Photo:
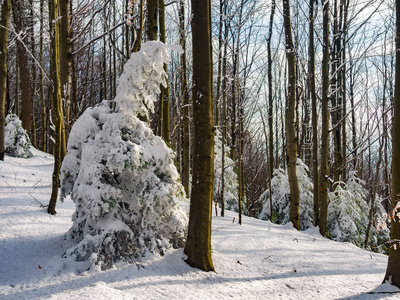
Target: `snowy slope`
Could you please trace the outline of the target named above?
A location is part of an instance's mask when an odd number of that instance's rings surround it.
[[[71,226],[71,216],[74,208],[71,200],[58,204],[56,217],[48,215],[45,208],[40,208],[40,203],[47,204],[51,190],[52,157],[32,148],[33,158],[25,159],[6,157],[4,162],[0,161],[0,299],[191,299],[398,299],[400,294],[394,293],[380,293],[398,291],[389,285],[381,285],[388,257],[362,250],[351,244],[334,242],[321,237],[316,231],[297,232],[288,225],[282,226],[244,216],[242,226],[232,222],[236,214],[228,211],[225,218],[213,217],[212,248],[216,273],[207,273],[191,268],[184,263],[182,250],[169,251],[164,257],[150,257],[134,265],[119,264],[109,271],[87,270],[88,264],[73,261],[69,258],[61,258],[65,248],[63,236]]]

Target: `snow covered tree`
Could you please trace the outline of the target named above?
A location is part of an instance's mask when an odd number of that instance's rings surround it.
[[[162,254],[170,247],[183,247],[186,235],[187,215],[181,206],[185,200],[185,192],[179,181],[179,176],[174,164],[174,153],[160,137],[154,135],[146,122],[141,121],[139,117],[148,118],[149,110],[153,111],[154,103],[160,90],[160,84],[165,84],[166,76],[162,65],[168,61],[168,51],[172,48],[156,41],[143,44],[140,51],[132,54],[124,69],[114,102],[104,102],[93,108],[88,108],[72,128],[68,144],[68,152],[63,161],[61,172],[62,198],[70,195],[76,206],[76,210],[73,216],[73,225],[68,234],[69,238],[73,245],[67,250],[67,254],[72,255],[78,260],[90,260],[106,268],[118,260],[132,261],[139,258],[149,252]]]
[[[14,114],[9,114],[5,120],[5,137],[4,141],[5,147],[5,153],[10,155],[16,157],[28,158],[32,156],[30,149],[31,143],[30,139],[26,131],[22,126],[22,123],[18,116]]]
[[[226,209],[231,210],[238,212],[238,202],[237,198],[238,192],[238,177],[234,169],[235,162],[229,157],[229,148],[224,144],[225,150],[224,154],[225,158],[225,163],[224,172],[224,184],[223,199]],[[215,140],[214,175],[214,190],[213,195],[214,201],[218,201],[222,192],[222,157],[223,153],[222,148],[222,138],[221,134],[217,129],[215,136]]]
[[[368,192],[364,187],[365,182],[356,177],[353,171],[349,176],[347,183],[338,184],[333,192],[329,193],[329,200],[327,226],[327,236],[334,240],[344,242],[350,242],[362,248],[364,242],[368,221],[369,208],[366,201]],[[374,249],[388,241],[388,230],[385,225],[386,214],[384,209],[380,203],[380,201],[376,201],[375,208],[374,224],[371,228],[371,232],[369,240],[369,243]]]
[[[276,169],[271,182],[272,192],[272,196],[273,216],[270,215],[270,193],[268,188],[260,197],[259,202],[263,204],[258,215],[259,219],[267,220],[269,219],[273,222],[280,224],[285,224],[290,222],[289,214],[290,208],[290,187],[287,173],[282,169]],[[307,166],[299,159],[297,159],[297,175],[299,184],[300,198],[300,231],[314,226],[313,219],[313,184],[307,173],[309,171]]]

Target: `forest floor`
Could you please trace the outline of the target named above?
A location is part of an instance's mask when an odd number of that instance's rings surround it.
[[[0,299],[184,299],[324,299],[400,299],[400,291],[389,284],[381,285],[387,262],[387,256],[366,251],[348,243],[339,243],[321,237],[316,229],[300,232],[294,230],[290,224],[282,226],[244,216],[242,225],[238,225],[236,213],[228,211],[225,217],[212,217],[212,254],[216,272],[204,272],[191,268],[184,262],[182,249],[169,251],[165,256],[150,256],[135,264],[120,263],[108,271],[88,270],[87,263],[74,261],[70,258],[63,258],[64,248],[64,235],[72,225],[71,218],[75,206],[70,199],[57,205],[57,215],[50,216],[40,204],[46,205],[50,197],[53,158],[49,155],[33,149],[34,156],[28,160],[6,156],[5,161],[0,161]]]

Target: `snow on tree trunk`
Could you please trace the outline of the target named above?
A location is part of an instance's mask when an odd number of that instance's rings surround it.
[[[174,155],[161,138],[154,135],[147,123],[140,121],[138,117],[148,116],[149,110],[153,109],[161,84],[165,84],[167,78],[162,65],[168,61],[168,51],[173,47],[157,42],[149,42],[142,45],[141,51],[132,54],[124,69],[114,102],[109,103],[105,101],[94,108],[88,108],[75,124],[71,131],[68,144],[68,152],[64,160],[61,171],[62,199],[69,194],[77,207],[73,217],[73,225],[68,234],[73,246],[67,250],[67,255],[72,255],[78,260],[90,260],[94,263],[100,263],[103,268],[107,268],[118,260],[133,261],[149,252],[163,254],[169,247],[182,247],[185,241],[187,224],[187,214],[181,207],[185,200],[185,192],[179,181],[179,176],[174,164]]]

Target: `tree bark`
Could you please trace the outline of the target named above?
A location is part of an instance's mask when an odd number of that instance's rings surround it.
[[[400,287],[400,227],[400,219],[398,215],[399,210],[397,206],[400,200],[400,52],[396,51],[395,82],[395,93],[393,101],[394,108],[392,140],[392,189],[393,217],[391,225],[390,243],[388,263],[384,281],[390,280],[393,285]],[[396,0],[396,49],[400,49],[400,0]]]
[[[17,54],[18,60],[21,90],[22,104],[21,115],[22,127],[26,130],[28,134],[31,134],[32,125],[33,107],[31,83],[29,66],[28,61],[28,54],[26,49],[22,41],[21,42],[22,37],[20,36],[17,40]],[[26,30],[24,22],[25,17],[24,14],[24,0],[12,0],[13,14],[13,18],[15,25],[15,29],[18,34]]]
[[[288,176],[290,189],[290,220],[295,228],[299,230],[300,225],[299,210],[299,189],[296,164],[297,158],[297,139],[295,125],[295,115],[296,93],[297,82],[296,77],[296,71],[295,52],[293,43],[290,12],[290,5],[289,0],[283,0],[283,9],[286,45],[286,55],[288,66],[288,92],[286,114],[286,129],[287,143],[286,148]]]
[[[186,51],[186,42],[185,19],[185,5],[184,0],[180,0],[179,5],[179,14],[180,36],[180,44],[183,50],[181,57],[181,92],[183,100],[183,144],[182,173],[182,183],[185,189],[187,197],[190,197],[190,111],[189,104],[190,106],[190,101],[188,93],[188,89]]]
[[[54,138],[55,142],[54,149],[54,168],[52,178],[52,191],[47,213],[56,214],[55,208],[58,196],[60,170],[62,159],[62,148],[63,138],[62,133],[64,130],[64,121],[62,103],[62,97],[60,73],[60,32],[61,26],[59,16],[59,10],[60,0],[52,0],[49,4],[50,20],[52,31],[53,32],[51,41],[52,47],[51,69],[52,73],[52,87],[53,91],[52,95],[53,103],[53,111],[54,115],[53,119],[55,126],[55,131]]]
[[[318,126],[317,103],[316,91],[315,76],[315,57],[314,34],[314,4],[315,0],[310,0],[309,22],[309,88],[311,97],[312,107],[312,129],[313,133],[312,148],[312,156],[313,164],[312,162],[313,179],[314,189],[313,187],[314,205],[314,224],[318,225],[319,213],[319,181],[318,158]]]
[[[0,32],[0,160],[4,161],[5,149],[5,118],[6,114],[5,110],[5,106],[7,91],[7,67],[8,45],[8,36],[9,18],[11,6],[11,0],[3,0],[1,7]]]
[[[320,184],[320,191],[319,199],[320,203],[319,208],[319,226],[321,235],[325,236],[326,232],[326,225],[328,209],[328,195],[329,181],[328,183],[329,167],[328,161],[329,155],[329,100],[328,96],[329,90],[329,0],[324,2],[323,9],[323,48],[322,71],[322,109],[321,113],[322,121],[321,150]]]
[[[162,103],[160,111],[161,127],[161,135],[165,142],[169,147],[171,146],[170,131],[170,118],[169,113],[170,105],[169,84],[169,80],[167,80],[167,87],[162,86],[160,87],[161,91],[160,99],[160,103]],[[165,19],[165,4],[164,0],[159,0],[159,4],[160,8],[159,13],[160,38],[160,41],[165,44],[166,42]],[[168,75],[168,68],[167,64],[164,64],[164,70]]]
[[[186,262],[193,267],[201,269],[205,271],[214,271],[214,268],[211,256],[211,228],[212,206],[214,171],[214,135],[213,112],[212,83],[212,68],[211,21],[211,0],[203,1],[192,0],[192,19],[191,23],[192,31],[193,59],[193,120],[194,124],[193,151],[193,169],[192,192],[190,207],[189,224],[187,242],[184,251],[187,256]]]
[[[276,7],[276,1],[272,0],[272,4],[270,17],[269,30],[267,41],[268,66],[268,116],[269,138],[268,144],[269,150],[269,185],[270,203],[270,207],[271,219],[273,214],[272,199],[272,190],[271,181],[273,176],[274,166],[274,141],[273,136],[274,138],[273,121],[273,89],[272,66],[272,59],[271,44],[273,25],[274,16]],[[267,136],[264,137],[267,139]]]

